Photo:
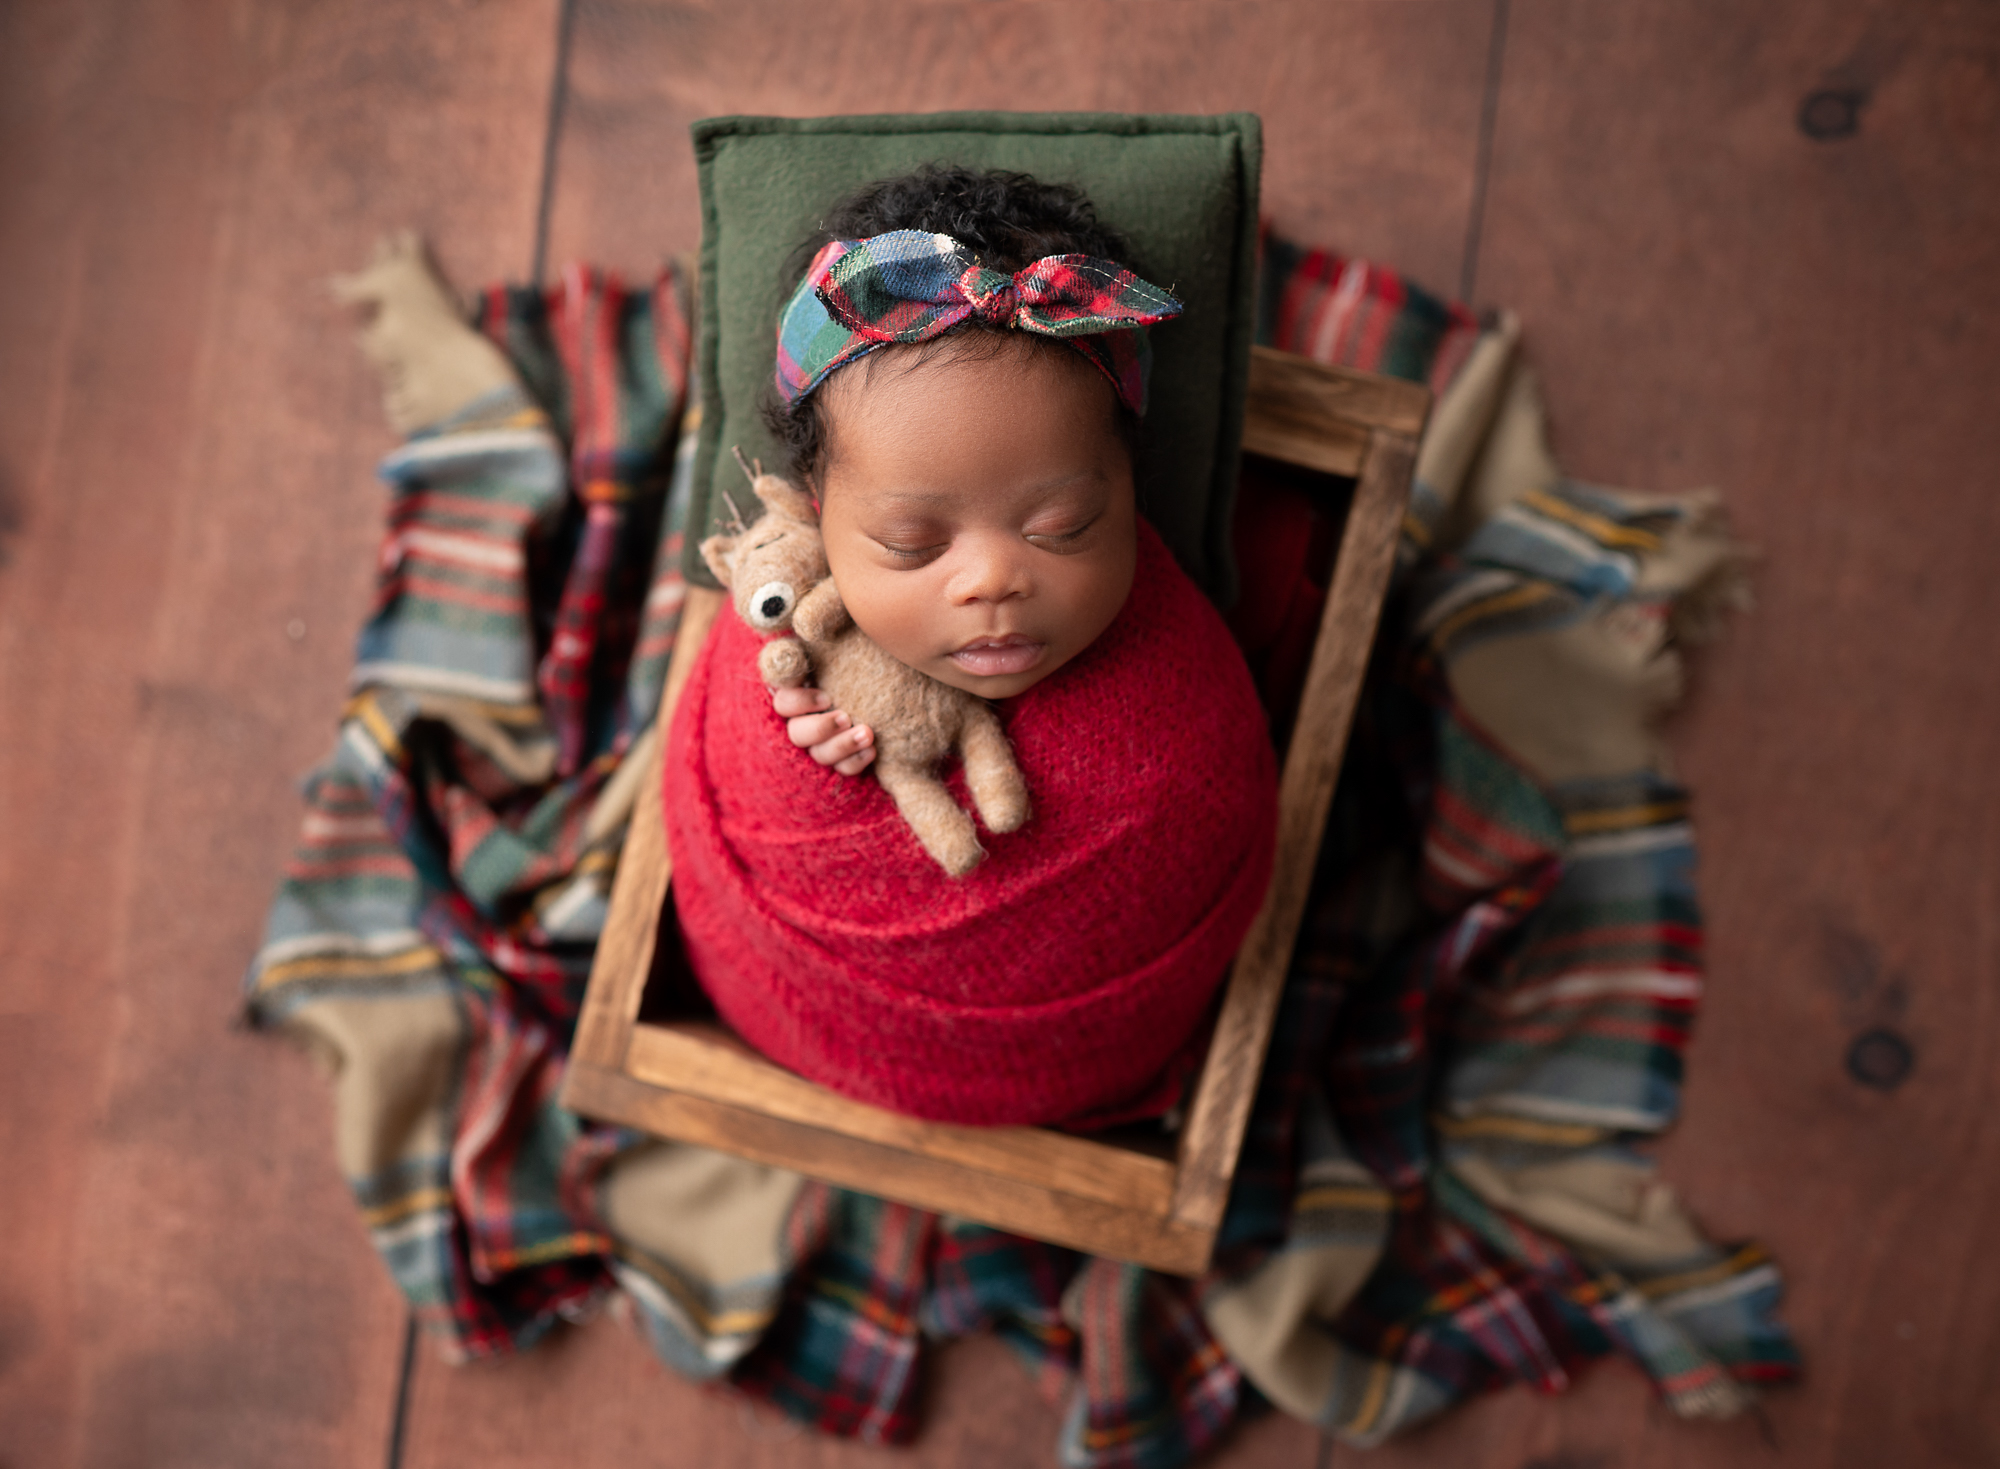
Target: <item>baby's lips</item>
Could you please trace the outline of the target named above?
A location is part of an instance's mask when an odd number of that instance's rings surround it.
[[[1047,644],[1025,638],[1011,637],[1005,639],[979,640],[952,653],[951,659],[969,673],[979,676],[1005,676],[1029,671],[1041,661],[1046,652]]]

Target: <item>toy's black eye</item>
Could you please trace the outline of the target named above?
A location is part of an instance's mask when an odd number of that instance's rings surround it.
[[[750,596],[746,605],[748,619],[754,626],[767,631],[779,628],[794,607],[797,597],[794,587],[789,583],[774,581],[756,587]]]

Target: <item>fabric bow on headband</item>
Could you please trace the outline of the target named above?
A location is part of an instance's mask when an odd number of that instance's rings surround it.
[[[811,393],[832,371],[885,344],[927,342],[974,316],[993,325],[1058,338],[1084,355],[1110,380],[1122,402],[1135,413],[1144,414],[1151,355],[1144,327],[1181,314],[1182,303],[1110,261],[1080,254],[1048,255],[1012,275],[982,267],[965,246],[948,235],[906,230],[823,246],[785,307],[778,325],[777,388],[788,405]]]

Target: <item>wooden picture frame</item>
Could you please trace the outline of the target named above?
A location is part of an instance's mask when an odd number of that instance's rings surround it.
[[[653,737],[639,756],[643,777],[572,1051],[561,1100],[581,1114],[778,1165],[836,1184],[1171,1273],[1196,1276],[1208,1265],[1234,1173],[1399,540],[1430,394],[1419,385],[1253,348],[1243,442],[1245,452],[1356,481],[1282,773],[1275,876],[1227,981],[1209,1051],[1172,1154],[1043,1128],[960,1126],[923,1121],[849,1099],[776,1066],[714,1022],[647,1023],[638,1019],[673,872],[657,793],[666,726],[725,593],[690,587]]]

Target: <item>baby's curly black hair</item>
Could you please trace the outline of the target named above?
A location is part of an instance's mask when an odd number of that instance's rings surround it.
[[[832,206],[816,232],[788,257],[783,284],[787,295],[803,277],[814,255],[826,243],[908,229],[948,234],[965,245],[989,268],[1014,272],[1049,254],[1083,253],[1114,261],[1142,274],[1123,235],[1099,220],[1090,198],[1072,185],[1044,183],[1027,174],[931,164],[905,175],[869,183]],[[818,484],[829,446],[828,426],[818,391],[789,406],[768,388],[761,408],[767,425],[786,453],[790,476],[799,484]],[[984,336],[995,354],[1018,345],[1067,353],[1071,350],[1055,339],[1004,331],[973,318],[921,347],[897,349],[927,354],[947,342],[966,351],[965,337]],[[1116,403],[1117,428],[1130,449],[1136,438],[1139,419],[1121,403]]]

